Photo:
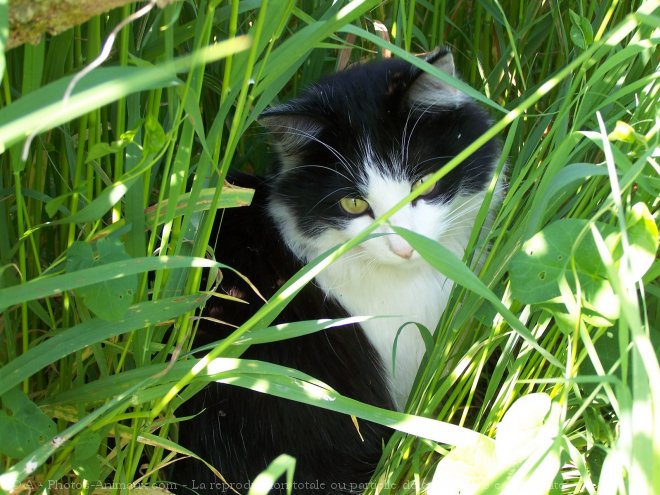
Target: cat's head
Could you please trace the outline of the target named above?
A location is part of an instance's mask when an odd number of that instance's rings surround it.
[[[428,189],[417,200],[401,209],[390,219],[390,223],[416,232],[439,241],[460,256],[465,248],[475,217],[499,156],[499,144],[495,141],[489,142],[431,188],[424,184],[429,175],[441,168],[489,127],[489,116],[466,95],[403,60],[390,59],[356,66],[325,78],[289,103],[270,109],[262,115],[261,122],[272,134],[278,157],[277,166],[271,177],[270,210],[290,248],[306,261],[359,233],[376,217],[388,210],[417,187]],[[358,248],[365,259],[386,265],[405,266],[419,262],[419,255],[398,235],[391,234],[370,239]],[[454,75],[453,57],[446,51],[438,51],[426,60],[446,73]],[[392,233],[388,225],[376,232]]]

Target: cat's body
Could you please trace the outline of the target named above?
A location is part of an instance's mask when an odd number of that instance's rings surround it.
[[[488,128],[488,117],[469,98],[401,60],[391,60],[357,67],[325,79],[292,102],[265,113],[261,121],[274,137],[279,158],[277,169],[266,183],[244,178],[257,192],[253,206],[226,212],[219,235],[218,259],[246,275],[267,298],[306,262],[355,235],[417,187],[424,188],[423,195],[397,212],[389,222],[439,241],[460,257],[465,250],[477,211],[499,155],[496,142],[490,142],[434,186],[422,185],[429,177]],[[416,325],[408,325],[398,336],[395,367],[392,354],[395,337],[403,323],[418,322],[433,331],[446,305],[452,283],[433,269],[387,225],[376,232],[384,234],[368,240],[323,271],[287,307],[276,322],[374,315],[391,315],[346,328],[330,330],[287,341],[252,346],[243,357],[278,363],[308,373],[350,397],[376,406],[400,409],[404,406],[425,349]],[[376,466],[389,433],[386,428],[361,421],[359,432],[350,417],[224,385],[212,385],[184,406],[183,413],[204,412],[181,425],[180,442],[216,466],[228,482],[246,484],[282,452],[297,457],[295,494],[360,493]],[[219,289],[249,302],[249,306],[220,300],[207,305],[206,315],[238,325],[251,316],[261,303],[240,278],[227,273]],[[220,494],[222,489],[208,490],[215,477],[201,464],[186,460],[177,471],[177,481]],[[204,343],[222,338],[228,330],[204,321],[197,341]],[[453,74],[452,56],[440,51],[429,59],[435,66]]]
[[[192,420],[181,423],[180,442],[214,465],[232,487],[240,493],[247,493],[246,486],[278,455],[286,453],[298,459],[296,470],[297,494],[343,493],[335,488],[344,483],[367,482],[380,456],[382,445],[390,435],[389,429],[360,421],[360,431],[366,442],[361,440],[350,417],[227,385],[211,385],[178,410],[179,415],[200,414]],[[343,394],[382,407],[393,408],[382,373],[378,371],[378,357],[359,327],[355,325],[276,343],[251,346],[242,357],[270,362],[294,368],[318,378]],[[242,176],[233,182],[243,186],[256,188],[257,192],[251,207],[225,211],[221,234],[227,229],[232,235],[220,238],[218,258],[247,276],[266,298],[271,296],[304,264],[290,255],[267,212],[266,184],[254,178]],[[349,314],[314,284],[308,284],[284,310],[274,323],[345,317]],[[207,305],[206,316],[235,324],[247,320],[263,302],[244,281],[228,270],[223,276],[221,290],[250,304],[220,302]],[[200,493],[234,493],[201,463],[188,459],[176,465],[175,480]],[[202,320],[196,341],[200,345],[215,341],[227,335],[230,329]],[[287,493],[283,488],[273,493]]]

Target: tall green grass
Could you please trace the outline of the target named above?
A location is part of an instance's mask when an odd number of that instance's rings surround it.
[[[555,439],[536,467],[522,466],[535,483],[524,493],[660,493],[660,380],[657,357],[659,304],[657,251],[660,9],[657,2],[612,0],[604,2],[441,1],[196,1],[148,9],[143,2],[129,5],[33,46],[18,47],[0,57],[0,324],[0,490],[13,491],[39,486],[93,491],[100,479],[121,492],[132,484],[166,480],[168,466],[186,452],[176,444],[176,407],[212,379],[273,393],[397,428],[367,493],[426,493],[437,464],[452,446],[477,445],[479,433],[494,437],[498,423],[513,401],[532,392],[547,392],[559,413]],[[315,274],[365,238],[388,214],[357,238],[311,263],[239,329],[198,360],[189,355],[196,319],[211,287],[200,287],[202,268],[221,271],[208,244],[217,210],[249,204],[251,192],[223,184],[229,167],[263,173],[270,158],[256,116],[271,103],[289,98],[324,73],[334,70],[347,44],[352,61],[376,58],[388,51],[428,68],[409,55],[447,44],[472,95],[489,108],[504,148],[498,172],[509,186],[487,235],[490,251],[484,255],[477,228],[465,260],[453,259],[434,243],[401,231],[429,262],[457,282],[449,305],[435,333],[405,414],[380,410],[342,397],[310,377],[271,365],[240,360],[241,352],[252,343],[333,328],[343,322],[303,322],[267,331],[281,309]],[[114,28],[126,22],[99,67],[73,82],[74,75],[97,59]],[[265,482],[292,469],[290,458],[275,461]],[[503,477],[486,493],[508,493]],[[0,47],[7,18],[0,0]],[[390,42],[374,27],[377,20],[387,26]],[[449,164],[458,167],[470,149]]]

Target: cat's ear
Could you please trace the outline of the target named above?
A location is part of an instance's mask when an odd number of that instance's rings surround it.
[[[297,111],[290,105],[282,105],[265,111],[259,117],[258,122],[266,128],[271,135],[277,150],[280,154],[282,158],[291,158],[296,156],[301,150],[303,146],[311,141],[316,140],[318,135],[322,130],[324,126],[322,120],[315,116]]]
[[[407,98],[409,103],[422,106],[447,106],[452,107],[459,106],[470,99],[469,97],[449,84],[434,76],[422,70],[419,70],[414,80],[407,91]],[[450,51],[446,49],[439,49],[426,57],[426,61],[449,76],[457,78],[453,57]]]

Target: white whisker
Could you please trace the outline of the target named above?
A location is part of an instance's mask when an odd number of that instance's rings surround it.
[[[310,133],[305,132],[297,128],[293,127],[285,126],[281,126],[288,131],[286,132],[281,131],[278,133],[284,134],[295,135],[304,137],[321,145],[324,147],[334,155],[340,163],[344,165],[348,171],[352,174],[352,165],[349,160],[333,147],[327,143],[317,138],[317,137]],[[275,135],[279,132],[274,132]]]

